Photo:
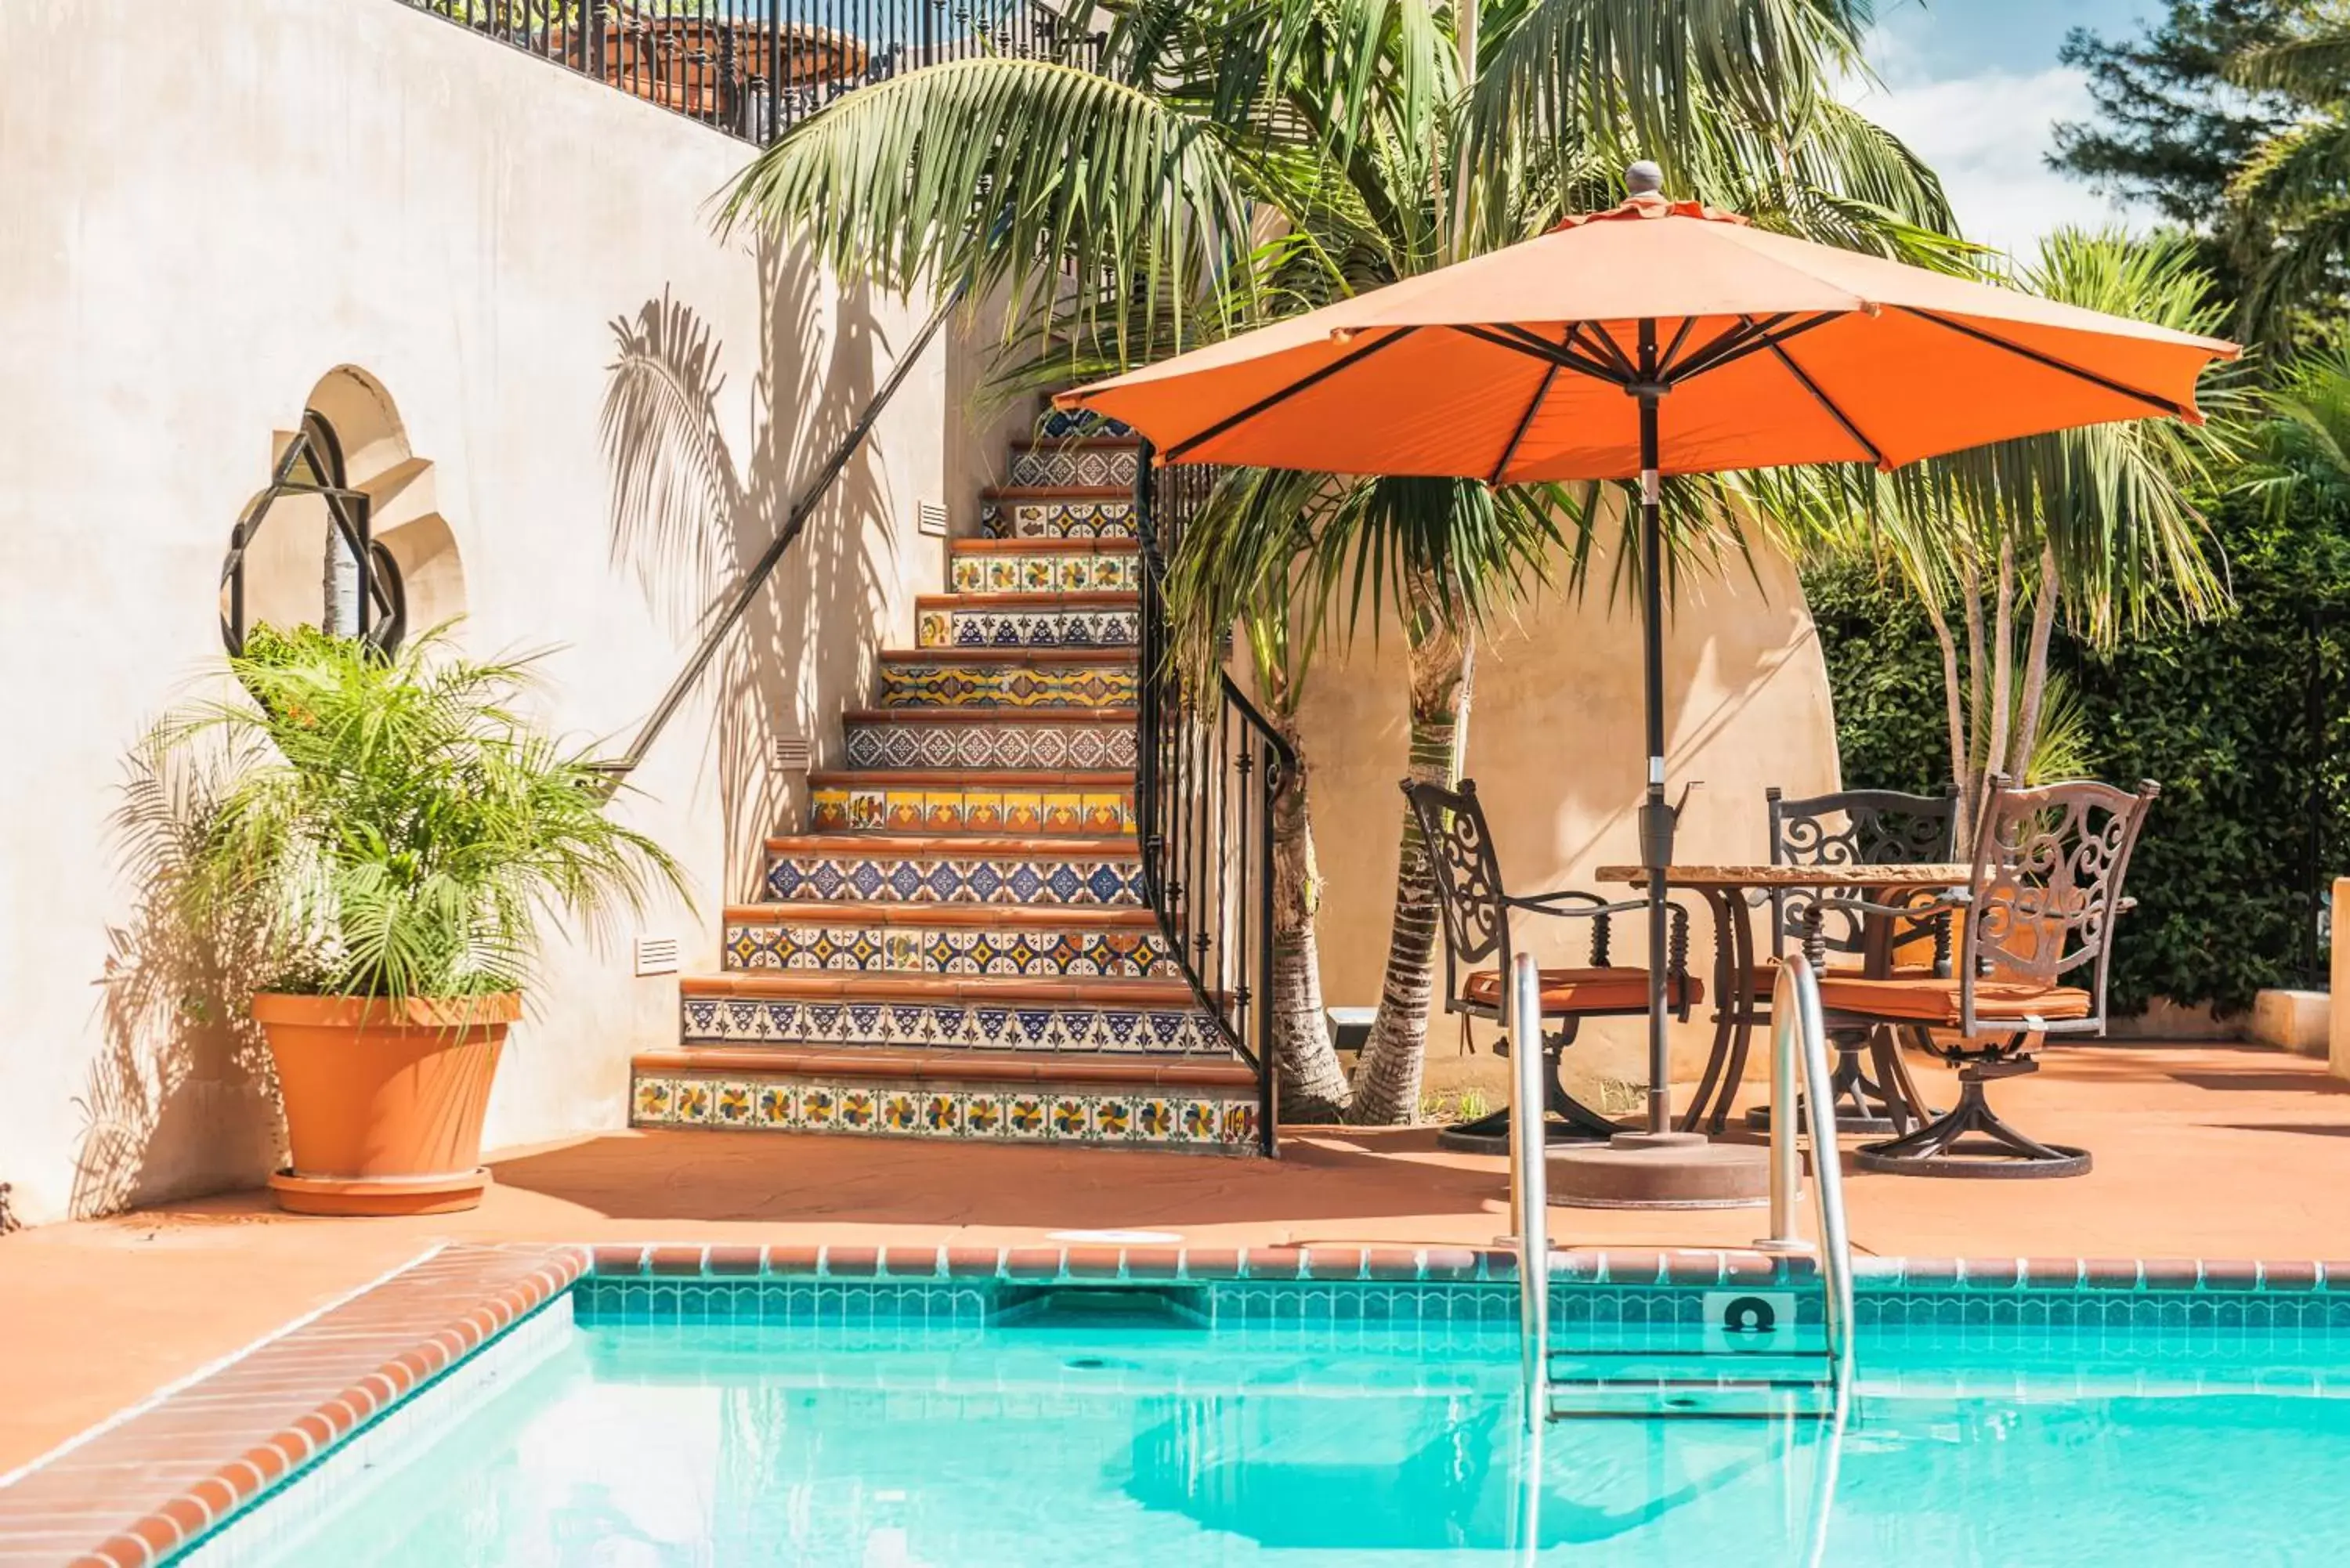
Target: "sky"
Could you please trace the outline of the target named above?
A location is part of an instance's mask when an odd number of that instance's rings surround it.
[[[2063,225],[2097,227],[2128,218],[2077,182],[2045,166],[2054,122],[2087,118],[2090,105],[2081,74],[2058,63],[2057,51],[2070,27],[2085,26],[2111,37],[2135,34],[2138,20],[2161,9],[2158,0],[1882,0],[1867,55],[1881,82],[1873,88],[1856,85],[1850,97],[1869,117],[1898,135],[1940,174],[1967,236],[2007,249],[2028,251],[2040,234]]]

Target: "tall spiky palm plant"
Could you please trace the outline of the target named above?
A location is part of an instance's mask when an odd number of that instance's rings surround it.
[[[1005,305],[1004,387],[1062,384],[1118,369],[1540,233],[1566,213],[1612,201],[1620,165],[1640,154],[1659,159],[1679,191],[1738,208],[1770,226],[1898,252],[1950,227],[1939,184],[1904,148],[1833,98],[1834,81],[1860,66],[1866,0],[1115,0],[1074,7],[1066,36],[1101,38],[1097,66],[994,57],[930,67],[851,95],[762,154],[732,193],[725,212],[807,237],[843,273],[910,291],[961,286]],[[1480,619],[1568,549],[1580,561],[1600,509],[1547,488],[1277,474],[1227,483],[1186,535],[1175,597],[1195,643],[1210,647],[1235,621],[1303,616],[1306,639],[1388,618],[1401,627],[1410,703],[1409,772],[1450,783],[1459,770]],[[1425,846],[1403,812],[1396,913],[1378,1018],[1354,1085],[1358,1120],[1405,1120],[1417,1112],[1437,920]]]
[[[2209,421],[2196,426],[2164,418],[2096,426],[1972,449],[1883,476],[1867,471],[1802,472],[1758,477],[1751,483],[1764,510],[1781,522],[1799,554],[1886,562],[1900,574],[1923,607],[1941,649],[1951,776],[1960,786],[1962,844],[1993,774],[2032,777],[2036,755],[2051,755],[2047,708],[2049,645],[2061,610],[2085,639],[2106,645],[2166,613],[2204,616],[2225,603],[2227,590],[2193,496],[2241,452],[2251,401],[2242,372],[2225,369],[2208,376],[2199,394]],[[2050,298],[2188,332],[2212,332],[2227,308],[2196,265],[2189,240],[2058,231],[2012,281]]]

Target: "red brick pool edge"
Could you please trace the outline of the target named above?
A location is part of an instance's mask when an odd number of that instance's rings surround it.
[[[71,1563],[76,1568],[150,1568],[213,1528],[568,1287],[589,1265],[587,1250],[565,1245],[442,1247],[146,1403],[111,1419],[27,1466],[0,1490],[0,1565]]]

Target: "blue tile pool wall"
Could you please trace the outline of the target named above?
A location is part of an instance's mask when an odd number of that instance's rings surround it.
[[[2036,1345],[2187,1360],[2210,1347],[2290,1347],[2309,1337],[2350,1334],[2350,1292],[2291,1295],[2248,1292],[2032,1290],[1924,1293],[1877,1282],[1856,1293],[1856,1323],[1861,1334],[1919,1349],[1998,1348],[2027,1352]],[[1008,1282],[897,1282],[779,1277],[711,1279],[616,1278],[591,1274],[575,1288],[581,1324],[691,1327],[791,1326],[888,1342],[979,1336],[997,1319],[1007,1291],[1034,1289]],[[1213,1281],[1183,1285],[1154,1281],[1071,1280],[1066,1287],[1165,1291],[1217,1333],[1344,1345],[1359,1330],[1390,1345],[1399,1334],[1437,1349],[1454,1334],[1478,1341],[1515,1332],[1518,1306],[1514,1286],[1490,1282],[1419,1283]],[[1555,1282],[1552,1292],[1553,1335],[1564,1349],[1581,1336],[1610,1345],[1685,1340],[1705,1324],[1707,1287],[1625,1287]],[[1819,1325],[1820,1295],[1797,1289],[1797,1325]]]

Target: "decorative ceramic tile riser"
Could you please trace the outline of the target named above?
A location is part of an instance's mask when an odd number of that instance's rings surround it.
[[[810,830],[942,835],[1066,834],[1116,835],[1134,832],[1132,790],[1093,792],[985,788],[957,790],[914,788],[854,789],[826,786],[812,791]]]
[[[723,955],[728,971],[845,971],[938,975],[997,975],[1044,978],[1079,977],[1181,978],[1159,931],[1145,929],[918,928],[738,922],[728,925]]]
[[[1193,1011],[1164,1008],[1114,1008],[1081,1003],[985,1004],[923,1001],[852,1002],[689,996],[682,1000],[682,1038],[687,1044],[765,1044],[885,1048],[943,1047],[983,1051],[1055,1052],[1129,1056],[1207,1055],[1228,1061],[1230,1056],[1208,1016]]]
[[[939,1137],[1018,1143],[1103,1143],[1254,1153],[1258,1106],[1253,1097],[1063,1093],[863,1080],[835,1081],[799,1075],[753,1075],[637,1078],[632,1094],[632,1124],[639,1127],[695,1127],[761,1131]]]
[[[1133,550],[1103,550],[1098,553],[1021,555],[988,554],[958,554],[952,558],[950,585],[953,592],[963,594],[1044,594],[1086,592],[1136,592],[1139,587],[1139,556]]]
[[[1131,608],[951,609],[922,611],[917,626],[919,648],[977,648],[1131,647],[1139,641],[1139,613]]]
[[[942,769],[1107,771],[1131,769],[1137,765],[1136,729],[1128,722],[1097,725],[1006,722],[904,722],[862,720],[848,723],[846,732],[848,767],[859,770],[938,770]]]
[[[1138,907],[1142,903],[1141,871],[1137,860],[1081,858],[951,859],[868,857],[845,852],[836,855],[775,857],[769,864],[764,883],[768,898],[781,902],[829,901],[1091,907]]]
[[[983,533],[996,538],[1135,538],[1136,524],[1131,500],[1064,498],[1038,500],[988,500],[982,504]]]
[[[961,664],[945,659],[934,664],[891,663],[884,666],[881,700],[884,706],[934,708],[1114,708],[1133,706],[1137,700],[1137,673],[1131,667],[1087,664],[1063,668]]]
[[[1138,449],[1130,446],[1044,445],[1014,449],[1009,483],[1014,486],[1055,487],[1134,487],[1138,472]]]
[[[1121,421],[1085,410],[1049,409],[1038,421],[1036,433],[1039,439],[1052,441],[1091,437],[1129,439],[1134,437],[1135,431]]]

